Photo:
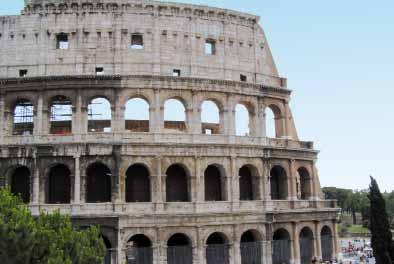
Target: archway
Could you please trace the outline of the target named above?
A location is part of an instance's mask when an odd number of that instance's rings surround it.
[[[149,238],[146,236],[142,234],[137,234],[139,235],[135,235],[128,240],[126,252],[128,262],[126,263],[145,264],[153,264],[153,253],[152,244]]]
[[[201,109],[201,126],[202,134],[219,134],[221,133],[220,124],[220,112],[218,107],[216,103],[210,100],[209,100],[202,102]]]
[[[303,168],[299,168],[297,172],[298,172],[300,183],[299,189],[301,198],[303,200],[308,200],[311,196],[311,178],[307,169],[302,167]]]
[[[188,174],[182,165],[174,164],[169,167],[166,172],[166,202],[186,202],[190,201],[189,192],[189,185]]]
[[[250,134],[250,114],[246,106],[242,104],[237,104],[235,110],[235,126],[236,135],[239,136],[249,136]]]
[[[322,255],[323,261],[331,261],[331,260],[333,256],[333,238],[331,229],[327,226],[324,226],[321,231],[321,241]]]
[[[48,189],[47,204],[66,204],[70,203],[71,199],[71,181],[70,177],[71,173],[68,167],[62,164],[58,164],[51,168],[48,177]]]
[[[21,99],[16,102],[14,106],[13,113],[13,132],[12,130],[13,135],[33,135],[34,127],[34,106],[30,101],[25,99]]]
[[[206,244],[207,245],[206,250],[206,258],[207,264],[215,264],[219,263],[224,264],[228,264],[229,262],[229,246],[227,237],[222,233],[216,232],[215,232],[208,237]]]
[[[110,169],[105,165],[101,163],[94,163],[88,167],[87,172],[87,199],[86,199],[88,203],[92,203],[111,202],[111,177],[112,175]]]
[[[130,166],[126,173],[126,202],[150,202],[151,200],[150,174],[148,170],[144,165],[140,164],[137,164]]]
[[[241,253],[241,264],[262,264],[262,241],[261,236],[259,232],[255,230],[249,230],[245,232],[244,232],[241,237],[240,249]]]
[[[149,103],[145,100],[141,98],[134,98],[127,101],[125,108],[125,126],[126,130],[134,132],[149,132],[149,124],[150,120]]]
[[[72,134],[72,117],[73,113],[72,108],[72,103],[67,97],[63,96],[56,96],[52,98],[50,105],[50,134],[63,135]]]
[[[314,242],[313,233],[309,227],[305,227],[301,230],[299,240],[300,247],[301,263],[302,264],[307,264],[311,263],[312,258],[314,255]]]
[[[286,172],[283,168],[279,166],[276,166],[271,169],[270,174],[271,199],[274,200],[286,200],[288,196],[288,192],[287,177]]]
[[[19,195],[24,203],[29,203],[30,201],[30,175],[31,177],[30,171],[27,167],[23,166],[21,166],[14,169],[11,175],[10,183],[11,191],[14,195]]]
[[[181,233],[178,233],[171,236],[167,243],[167,263],[170,264],[191,264],[193,263],[193,259],[192,244],[190,240],[186,235]]]
[[[251,166],[247,165],[245,165],[239,169],[239,182],[240,196],[240,200],[255,200],[259,199],[259,181],[257,175],[257,169]]]
[[[91,100],[88,106],[88,132],[111,132],[111,122],[112,116],[111,103],[107,99],[102,97],[99,97]]]
[[[102,235],[101,236],[102,240],[103,239],[105,246],[106,250],[103,264],[110,264],[112,263],[112,259],[110,258],[112,258],[111,254],[112,246],[109,240],[106,236]]]
[[[176,99],[169,99],[165,102],[164,107],[164,128],[169,130],[178,131],[186,131],[187,127],[186,126],[186,109],[184,105],[180,100]]]
[[[204,173],[205,193],[205,201],[221,201],[225,200],[225,175],[223,175],[222,171],[215,165],[209,165],[206,169]]]
[[[283,133],[283,119],[281,109],[277,106],[272,104],[272,105],[267,106],[265,110],[265,120],[266,136],[270,138],[278,138],[282,137]]]
[[[273,239],[272,244],[273,242],[272,250],[273,248],[272,256],[272,260],[273,264],[288,264],[290,263],[291,255],[291,245],[290,236],[287,230],[283,229],[277,229],[273,235]]]

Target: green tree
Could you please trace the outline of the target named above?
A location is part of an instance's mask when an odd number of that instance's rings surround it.
[[[100,237],[98,228],[93,227],[83,230],[75,230],[72,226],[69,216],[62,215],[58,212],[51,214],[41,214],[34,219],[29,210],[19,197],[12,195],[8,189],[0,189],[0,258],[2,263],[13,264],[39,264],[98,264],[103,262],[105,251],[105,245]]]
[[[371,240],[372,245],[377,264],[387,264],[394,263],[394,242],[392,239],[392,234],[390,230],[386,208],[385,201],[380,191],[377,183],[375,179],[371,177],[371,183],[369,189],[370,211],[370,228],[372,237]]]

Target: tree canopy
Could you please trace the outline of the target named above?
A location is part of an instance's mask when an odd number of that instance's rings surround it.
[[[33,217],[30,211],[20,198],[15,196],[7,189],[0,189],[0,258],[4,263],[13,264],[23,264],[27,263],[34,264],[56,264],[60,263],[69,264],[99,264],[103,262],[105,251],[105,246],[100,236],[98,228],[93,226],[83,230],[77,230],[73,228],[70,217],[62,215],[58,212],[51,214],[46,214],[42,213],[37,217]]]

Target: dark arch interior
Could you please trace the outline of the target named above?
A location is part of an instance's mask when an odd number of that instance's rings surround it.
[[[211,165],[206,168],[206,169],[204,173],[205,191],[205,200],[208,201],[223,201],[223,189],[222,187],[223,183],[223,179],[220,171],[216,166],[212,165]]]
[[[138,164],[130,166],[126,173],[126,202],[151,202],[150,174],[148,170],[145,166]]]
[[[313,240],[313,233],[310,228],[306,227],[302,229],[300,233],[300,238],[312,238]]]
[[[251,171],[248,166],[243,166],[239,171],[239,180],[240,196],[240,200],[252,200],[256,199],[255,190],[254,192],[253,183],[253,176]]]
[[[271,179],[270,178],[271,190],[271,199],[274,200],[286,200],[288,195],[287,188],[287,178],[285,170],[281,167],[279,166],[275,166],[275,167],[271,169],[270,175]]]
[[[332,236],[332,234],[331,230],[328,226],[324,226],[322,229],[321,234],[321,236],[327,235]]]
[[[139,234],[134,236],[128,241],[128,247],[131,247],[132,249],[129,254],[131,254],[127,257],[131,259],[135,261],[131,263],[152,264],[153,262],[153,255],[152,244],[149,238],[143,234]]]
[[[226,243],[226,239],[224,235],[220,233],[214,232],[216,233],[211,234],[208,238],[206,244],[209,245],[220,244],[224,244]]]
[[[166,183],[166,202],[189,202],[188,183],[188,179],[187,174],[185,170],[182,166],[178,165],[172,165],[167,169],[166,176],[167,174]]]
[[[104,260],[104,264],[111,264],[111,254],[110,250],[112,247],[112,246],[109,240],[106,236],[102,235],[101,236],[101,237],[103,240],[106,248],[106,252]]]
[[[30,171],[27,167],[21,166],[23,167],[17,167],[13,172],[11,176],[11,192],[16,195],[20,195],[21,198],[24,203],[29,203],[30,201]]]
[[[250,230],[243,233],[243,235],[241,237],[241,243],[245,243],[254,242],[260,241],[260,237],[256,234],[257,231]]]
[[[310,228],[306,227],[301,230],[300,235],[300,246],[301,262],[302,264],[306,264],[310,263],[312,258],[314,254],[313,235],[313,233]]]
[[[287,230],[283,229],[279,229],[274,233],[273,238],[273,251],[272,260],[273,264],[289,264],[290,262],[291,257],[290,236]]]
[[[330,261],[333,255],[333,242],[332,233],[331,229],[327,226],[324,226],[321,231],[321,241],[322,255],[323,261]]]
[[[99,163],[95,163],[90,166],[87,171],[87,203],[111,202],[111,172],[108,167],[103,164]]]
[[[241,264],[251,264],[249,263],[257,264],[261,264],[262,262],[262,247],[261,240],[260,236],[257,231],[253,230],[248,230],[242,234],[241,239],[240,249],[241,251]]]
[[[299,187],[301,195],[301,199],[304,200],[309,199],[309,198],[311,195],[311,181],[310,176],[308,170],[304,168],[300,168],[298,171],[298,172],[300,179],[300,187]]]
[[[217,264],[215,263],[228,264],[229,262],[229,246],[227,242],[227,239],[224,234],[216,232],[209,236],[206,242],[207,245],[206,250],[206,258],[207,264]]]
[[[149,238],[146,236],[142,234],[137,234],[139,235],[134,235],[134,236],[130,238],[128,242],[133,242],[133,246],[138,248],[151,247],[152,245],[152,244]]]
[[[273,238],[273,240],[290,240],[290,236],[287,230],[283,229],[277,229],[279,230],[275,231]]]
[[[191,244],[190,240],[186,235],[179,233],[177,233],[170,237],[170,238],[167,243],[167,246],[190,246]]]
[[[48,182],[48,197],[47,202],[50,204],[65,204],[70,203],[71,197],[71,188],[70,171],[67,166],[60,164],[52,167],[49,173]]]

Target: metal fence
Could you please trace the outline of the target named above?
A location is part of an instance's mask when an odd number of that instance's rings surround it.
[[[240,247],[241,253],[241,264],[262,264],[262,242],[243,242],[245,243],[241,243]]]
[[[290,262],[291,254],[290,241],[288,240],[274,240],[272,243],[272,258],[273,264],[289,264]]]
[[[153,249],[150,247],[143,247],[139,248],[133,248],[127,257],[127,264],[152,264],[153,262]]]
[[[190,246],[170,246],[167,248],[167,252],[168,264],[192,264],[193,260],[192,247]]]
[[[229,262],[229,245],[225,244],[212,244],[207,246],[206,251],[206,258],[207,264],[228,264]]]
[[[313,256],[314,249],[313,248],[313,239],[311,238],[300,238],[299,243],[300,241],[300,248],[301,260],[301,264],[310,264]]]
[[[333,253],[333,244],[332,236],[330,235],[322,235],[321,238],[322,256],[323,260],[326,261],[330,261],[332,257]]]

